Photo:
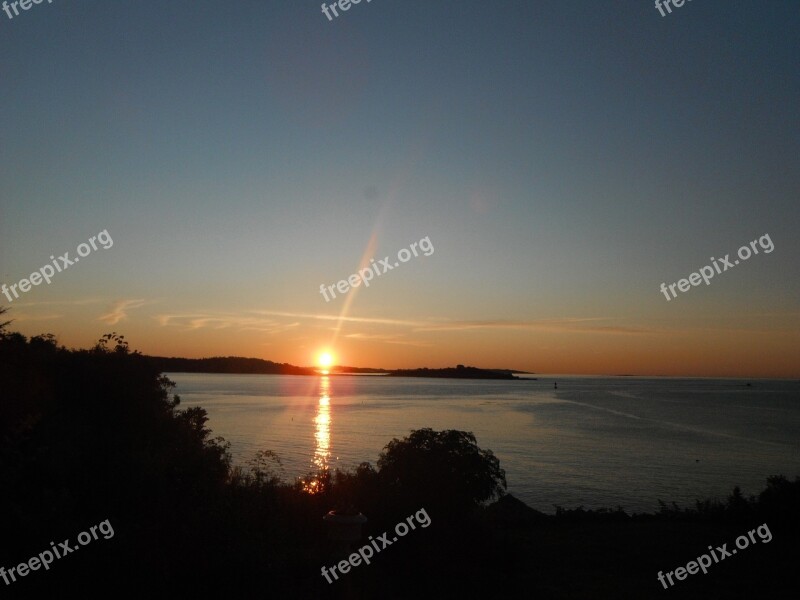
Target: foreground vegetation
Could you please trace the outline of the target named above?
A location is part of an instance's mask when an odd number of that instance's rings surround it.
[[[795,578],[791,577],[800,503],[800,482],[773,476],[759,497],[745,498],[736,490],[726,501],[704,501],[689,509],[666,505],[655,515],[630,515],[620,510],[559,509],[553,517],[535,511],[505,493],[506,481],[498,460],[468,432],[422,429],[388,443],[375,467],[365,463],[351,472],[319,473],[294,483],[281,480],[278,457],[264,450],[245,466],[232,466],[225,441],[212,437],[203,408],[182,409],[170,383],[150,360],[130,350],[124,338],[110,333],[89,350],[67,350],[48,334],[29,339],[0,327],[0,540],[0,566],[12,567],[108,518],[116,534],[111,540],[100,539],[57,562],[47,571],[39,570],[2,589],[8,597],[37,597],[71,590],[88,597],[133,595],[189,597],[400,598],[503,597],[535,594],[542,598],[709,597],[785,597]],[[363,534],[377,536],[423,507],[433,521],[330,586],[320,575],[321,566],[333,564],[322,515],[332,509],[357,509],[370,517]],[[713,544],[728,542],[766,521],[774,541],[756,546],[664,592],[655,574],[684,565]],[[315,494],[304,491],[313,479]]]

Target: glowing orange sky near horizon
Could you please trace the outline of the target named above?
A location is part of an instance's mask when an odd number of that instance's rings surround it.
[[[797,378],[800,374],[798,355],[800,340],[796,327],[759,327],[754,323],[742,322],[739,328],[686,327],[614,325],[612,321],[580,321],[554,320],[549,322],[505,323],[436,321],[428,325],[404,320],[344,321],[337,345],[328,345],[337,316],[326,319],[293,316],[287,318],[300,324],[271,332],[258,330],[254,323],[220,326],[159,326],[154,319],[139,319],[112,324],[98,323],[96,319],[32,320],[18,318],[21,311],[14,310],[5,316],[19,319],[9,327],[29,336],[51,331],[68,347],[89,347],[105,332],[117,331],[125,335],[134,349],[150,355],[196,358],[215,356],[245,356],[318,368],[321,352],[331,352],[333,365],[381,368],[447,367],[460,363],[485,368],[503,368],[542,373]]]

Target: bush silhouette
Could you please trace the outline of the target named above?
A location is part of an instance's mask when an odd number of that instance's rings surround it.
[[[405,510],[424,508],[439,513],[439,519],[460,518],[471,513],[486,501],[503,495],[507,486],[504,472],[491,450],[483,450],[478,447],[475,436],[470,432],[454,430],[435,431],[429,427],[413,431],[402,440],[395,438],[385,448],[378,460],[378,474],[385,493],[391,494]]]

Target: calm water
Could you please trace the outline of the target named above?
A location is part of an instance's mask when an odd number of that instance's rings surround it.
[[[741,380],[613,378],[539,376],[539,381],[472,381],[373,377],[313,377],[254,375],[170,374],[182,399],[181,407],[202,406],[208,411],[211,430],[229,441],[235,461],[242,463],[260,449],[272,449],[282,458],[288,479],[305,474],[319,466],[348,467],[367,460],[374,465],[382,448],[394,437],[401,437],[416,428],[472,430],[480,447],[494,451],[506,472],[510,491],[534,508],[553,513],[553,505],[594,507],[619,505],[633,511],[656,511],[658,498],[688,506],[697,498],[725,496],[738,484],[746,494],[760,492],[768,475],[784,474],[792,478],[800,473],[800,382],[755,380],[750,388]]]

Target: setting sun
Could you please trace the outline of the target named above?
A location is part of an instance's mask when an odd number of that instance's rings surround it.
[[[319,367],[325,368],[329,368],[333,365],[334,359],[333,355],[329,352],[324,352],[319,355],[317,362]]]

